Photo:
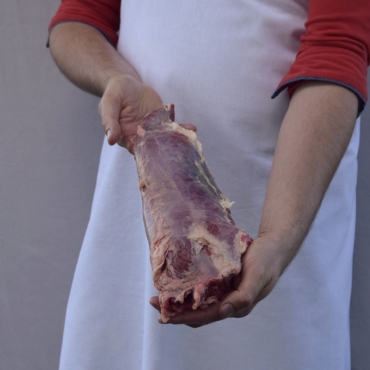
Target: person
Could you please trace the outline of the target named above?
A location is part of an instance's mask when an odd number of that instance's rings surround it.
[[[329,0],[203,1],[64,0],[50,25],[50,51],[58,67],[76,86],[101,97],[99,109],[105,134],[91,216],[77,265],[67,310],[60,365],[60,369],[151,369],[261,369],[339,370],[350,369],[349,309],[355,217],[355,197],[359,127],[356,118],[363,109],[367,99],[366,78],[370,46],[370,10],[365,0]],[[157,322],[158,313],[148,303],[159,309],[151,277],[148,247],[143,224],[132,143],[138,125],[145,115],[160,107],[163,103],[175,103],[176,122],[195,124],[209,165],[222,192],[235,202],[231,211],[236,223],[253,237],[254,241],[243,256],[243,268],[234,290],[220,302],[205,309],[175,316],[164,326]]]

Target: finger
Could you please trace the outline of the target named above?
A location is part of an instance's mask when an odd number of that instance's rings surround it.
[[[241,318],[246,316],[249,315],[257,304],[257,298],[252,305],[248,308],[245,309],[238,312],[229,317],[236,318]]]
[[[219,314],[223,318],[229,317],[234,315],[239,312],[247,309],[251,307],[255,301],[258,295],[266,284],[263,274],[258,267],[258,265],[253,265],[248,268],[241,281],[237,289],[229,294],[223,301],[220,306]]]
[[[153,297],[151,297],[149,301],[150,305],[160,312],[160,307],[159,300],[157,296]]]
[[[106,91],[103,96],[99,104],[99,108],[98,108],[100,116],[101,116],[103,129],[107,136],[108,144],[112,145],[116,144],[119,140],[121,136],[121,130],[119,122],[119,116],[121,108],[121,100],[118,94],[114,93],[115,92]]]
[[[159,300],[157,296],[155,296],[150,298],[149,302],[153,308],[155,308],[160,314],[160,307]],[[192,328],[197,328],[203,326],[203,324],[184,324]]]
[[[160,314],[160,308],[159,301],[158,297],[151,297],[149,301],[149,302],[153,308],[155,308]],[[188,324],[186,325],[192,328],[197,328],[203,326],[202,324]]]
[[[177,325],[178,324],[205,325],[222,319],[218,313],[219,303],[216,303],[211,305],[204,309],[199,309],[184,313],[173,316],[168,320],[167,324],[173,324]],[[162,324],[161,320],[158,321]]]
[[[274,283],[273,284],[272,278],[269,283],[267,283],[257,296],[251,306],[243,310],[237,312],[230,317],[240,318],[244,317],[250,314],[258,303],[265,298],[266,298],[271,291],[273,287]]]
[[[128,137],[121,136],[119,140],[117,141],[117,145],[121,146],[127,149],[130,153],[134,155],[134,141],[135,135],[131,135]]]
[[[190,123],[183,123],[185,124],[180,124],[180,126],[189,130],[191,130],[195,132],[197,131],[197,127],[194,125]]]
[[[116,143],[119,145],[124,147],[132,154],[134,154],[134,139],[137,133],[137,131],[138,127],[141,122],[142,121],[138,121],[134,122],[120,122],[121,130],[121,135],[120,140]]]

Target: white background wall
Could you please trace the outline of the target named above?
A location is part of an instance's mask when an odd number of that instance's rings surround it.
[[[47,24],[59,5],[59,0],[10,1],[0,0],[0,282],[0,370],[46,370],[57,369],[60,350],[65,309],[75,266],[89,215],[103,134],[97,112],[98,99],[80,91],[69,83],[55,67],[45,46],[47,37]],[[354,264],[354,283],[351,313],[353,369],[360,370],[370,369],[370,248],[370,172],[369,168],[370,150],[370,107],[363,115],[358,194],[358,218]]]

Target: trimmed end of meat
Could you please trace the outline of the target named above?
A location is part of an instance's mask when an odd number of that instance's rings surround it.
[[[163,104],[163,108],[168,112],[169,112],[169,117],[171,121],[175,121],[175,117],[174,104]]]
[[[221,258],[218,262],[222,261],[217,271],[226,273],[220,275],[223,277],[214,278],[204,281],[198,281],[192,288],[184,290],[169,290],[167,289],[159,291],[159,296],[161,311],[161,315],[163,322],[167,322],[171,316],[197,309],[203,309],[214,303],[220,301],[224,295],[232,290],[231,282],[232,278],[240,273],[241,267],[240,257],[246,250],[253,240],[243,230],[239,230],[236,234],[233,241],[234,250],[239,252],[238,257],[236,257],[235,264],[225,265],[224,258]],[[188,249],[177,246],[176,253],[170,251],[171,258],[169,264],[172,268],[176,268],[177,275],[181,267],[187,269],[192,261],[194,262],[194,256],[190,249],[190,241]],[[202,253],[197,254],[198,258],[206,255],[213,260],[217,255],[215,249],[210,245],[206,239],[199,239],[198,243],[204,242]],[[162,267],[162,271],[168,276],[172,276],[165,263]],[[216,231],[214,226],[207,231]],[[222,271],[222,266],[227,266],[226,270]],[[215,248],[221,251],[221,247]]]
[[[219,301],[230,289],[230,281],[227,282],[223,279],[213,279],[205,283],[198,284],[190,290],[182,292],[178,297],[162,297],[161,292],[159,295],[161,310],[161,318],[164,323],[168,321],[171,316],[174,316],[180,313],[188,312],[192,310],[200,309],[204,309],[210,305]]]
[[[141,126],[145,131],[154,129],[155,127],[159,126],[163,123],[171,122],[174,121],[174,106],[173,104],[169,104],[167,105],[163,105],[163,108],[156,110],[153,112],[147,115],[143,120]]]
[[[234,241],[234,245],[237,251],[238,249],[241,255],[242,255],[253,241],[253,239],[247,234],[242,230],[238,230],[240,231],[236,234]]]

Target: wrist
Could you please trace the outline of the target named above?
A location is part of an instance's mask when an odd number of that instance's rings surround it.
[[[106,77],[102,79],[102,83],[101,87],[102,91],[102,95],[110,88],[114,86],[126,87],[133,86],[140,87],[142,84],[139,78],[127,73],[123,73],[118,71],[111,71]]]
[[[292,229],[293,230],[285,231],[269,231],[261,229],[258,234],[256,239],[263,247],[268,249],[270,254],[274,256],[274,260],[275,270],[278,272],[279,276],[283,273],[286,268],[294,258],[298,251],[304,239],[301,233],[296,230]]]

